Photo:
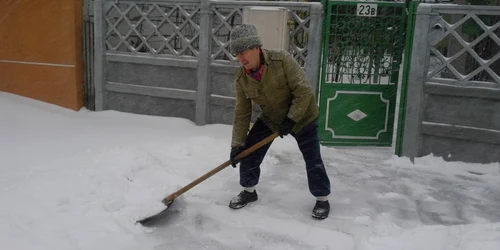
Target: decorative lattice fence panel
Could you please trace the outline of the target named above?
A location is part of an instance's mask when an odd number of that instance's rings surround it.
[[[186,3],[168,2],[145,2],[147,3],[121,1],[118,3],[110,3],[110,8],[105,14],[105,18],[108,28],[106,32],[106,48],[108,51],[123,52],[133,52],[157,55],[164,55],[197,57],[199,54],[199,37],[200,23],[199,16],[200,8],[199,4],[186,1]]]
[[[433,25],[430,35],[431,46],[429,48],[430,57],[429,62],[428,79],[443,79],[456,81],[457,84],[462,84],[468,82],[475,82],[500,88],[500,15],[491,11],[483,11],[479,13],[468,12],[464,10],[448,9],[437,11],[439,15]]]

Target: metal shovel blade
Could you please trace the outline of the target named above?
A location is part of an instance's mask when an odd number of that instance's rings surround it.
[[[162,202],[166,205],[166,206],[167,207],[158,213],[142,219],[137,221],[136,223],[138,223],[144,226],[152,224],[154,224],[160,220],[166,215],[174,200],[170,200]]]

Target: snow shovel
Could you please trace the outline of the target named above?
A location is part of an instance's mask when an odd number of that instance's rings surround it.
[[[228,160],[212,170],[175,192],[169,195],[161,201],[166,205],[166,208],[160,212],[151,216],[142,219],[137,221],[136,223],[140,223],[142,225],[147,225],[155,222],[162,218],[162,217],[169,209],[176,198],[203,181],[230,165],[232,161]],[[274,133],[237,155],[235,159],[240,159],[245,157],[261,147],[269,143],[278,137],[278,133]]]

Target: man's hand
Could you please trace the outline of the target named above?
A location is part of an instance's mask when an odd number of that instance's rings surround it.
[[[231,166],[232,164],[233,168],[236,168],[236,164],[238,164],[239,163],[241,159],[236,159],[234,158],[242,152],[243,152],[245,148],[242,146],[238,146],[236,147],[232,147],[231,149],[230,156]]]
[[[285,118],[281,124],[279,125],[278,132],[280,137],[282,138],[287,135],[291,132],[296,123],[296,122],[292,120],[288,117],[285,117]]]

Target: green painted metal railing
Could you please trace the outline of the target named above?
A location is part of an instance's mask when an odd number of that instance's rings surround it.
[[[364,146],[391,146],[393,142],[395,113],[398,85],[404,87],[407,65],[403,65],[403,56],[409,43],[408,33],[412,33],[412,20],[408,18],[408,11],[407,4],[403,2],[369,2],[323,1],[326,13],[323,30],[323,47],[321,79],[318,96],[320,105],[320,122],[319,137],[323,145]],[[404,108],[404,102],[400,102],[400,111]]]

